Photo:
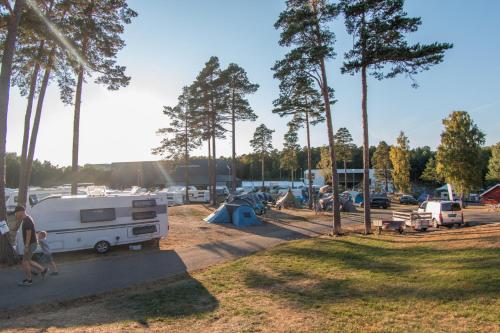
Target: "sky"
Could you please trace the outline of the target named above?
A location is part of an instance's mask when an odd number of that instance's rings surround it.
[[[168,126],[169,119],[161,113],[164,105],[174,106],[183,86],[190,84],[211,56],[218,56],[223,68],[234,62],[246,70],[251,81],[260,85],[259,91],[248,98],[259,118],[254,122],[242,122],[237,125],[237,154],[251,152],[249,141],[260,122],[275,130],[272,143],[280,150],[288,119],[272,114],[273,102],[279,95],[278,81],[274,80],[270,67],[288,51],[278,45],[279,33],[272,26],[285,5],[283,0],[129,0],[129,5],[140,14],[126,29],[123,37],[127,45],[119,54],[118,61],[132,78],[130,85],[117,91],[109,91],[90,80],[84,85],[80,130],[80,164],[149,160],[158,160],[150,151],[159,145],[161,137],[156,134],[157,129]],[[442,129],[442,119],[455,110],[467,110],[478,126],[486,135],[486,146],[500,141],[500,25],[497,15],[500,11],[500,1],[492,0],[407,0],[405,8],[410,16],[420,16],[423,23],[419,31],[407,37],[412,42],[451,42],[455,47],[446,53],[444,62],[417,76],[419,88],[414,90],[406,77],[380,81],[370,78],[368,85],[369,145],[377,145],[381,139],[393,144],[401,130],[409,137],[411,147],[427,145],[434,149],[438,146]],[[361,145],[361,81],[359,76],[341,75],[343,55],[352,45],[352,38],[347,35],[341,18],[330,26],[338,38],[334,47],[338,56],[327,64],[329,83],[335,90],[336,103],[332,108],[334,128],[348,127],[356,144]],[[47,94],[38,137],[35,157],[59,165],[71,165],[73,107],[61,104],[56,84],[52,85]],[[8,118],[7,151],[20,153],[26,100],[13,88]],[[322,124],[312,130],[312,146],[327,145],[326,125]],[[230,140],[218,140],[217,155],[231,156]],[[299,134],[301,146],[306,144],[305,134],[302,130]],[[207,154],[203,146],[192,154]]]

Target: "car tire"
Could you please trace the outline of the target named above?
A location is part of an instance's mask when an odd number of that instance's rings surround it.
[[[100,241],[96,243],[94,247],[95,251],[99,254],[103,254],[107,253],[110,249],[111,246],[109,242],[105,241]]]

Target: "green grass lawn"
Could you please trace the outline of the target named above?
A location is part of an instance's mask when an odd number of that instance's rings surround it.
[[[461,233],[443,232],[441,236],[410,237],[391,235],[369,237],[354,235],[338,238],[321,238],[290,242],[272,249],[169,282],[160,283],[146,290],[136,290],[131,294],[107,297],[91,304],[74,306],[71,311],[60,309],[49,315],[41,313],[35,315],[61,329],[94,331],[105,330],[164,329],[169,332],[205,331],[210,332],[324,332],[328,331],[379,332],[500,332],[500,227],[478,229],[476,237],[465,239]],[[86,313],[86,306],[102,314],[89,322],[76,318],[76,314]],[[68,315],[66,325],[59,325],[49,318]],[[34,321],[28,327],[41,327]],[[3,327],[16,327],[12,322]],[[464,233],[476,228],[467,228]],[[75,319],[71,320],[72,311]]]

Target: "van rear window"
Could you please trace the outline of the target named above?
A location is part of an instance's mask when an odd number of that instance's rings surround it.
[[[140,220],[156,218],[157,216],[156,211],[146,211],[144,212],[133,212],[132,215],[133,219],[136,220]]]
[[[459,203],[442,203],[442,211],[461,211],[461,207]]]

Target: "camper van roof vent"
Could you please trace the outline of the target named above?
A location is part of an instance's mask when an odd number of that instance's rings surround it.
[[[99,197],[106,196],[106,187],[104,186],[88,186],[87,189],[87,195],[90,196],[95,197]]]

